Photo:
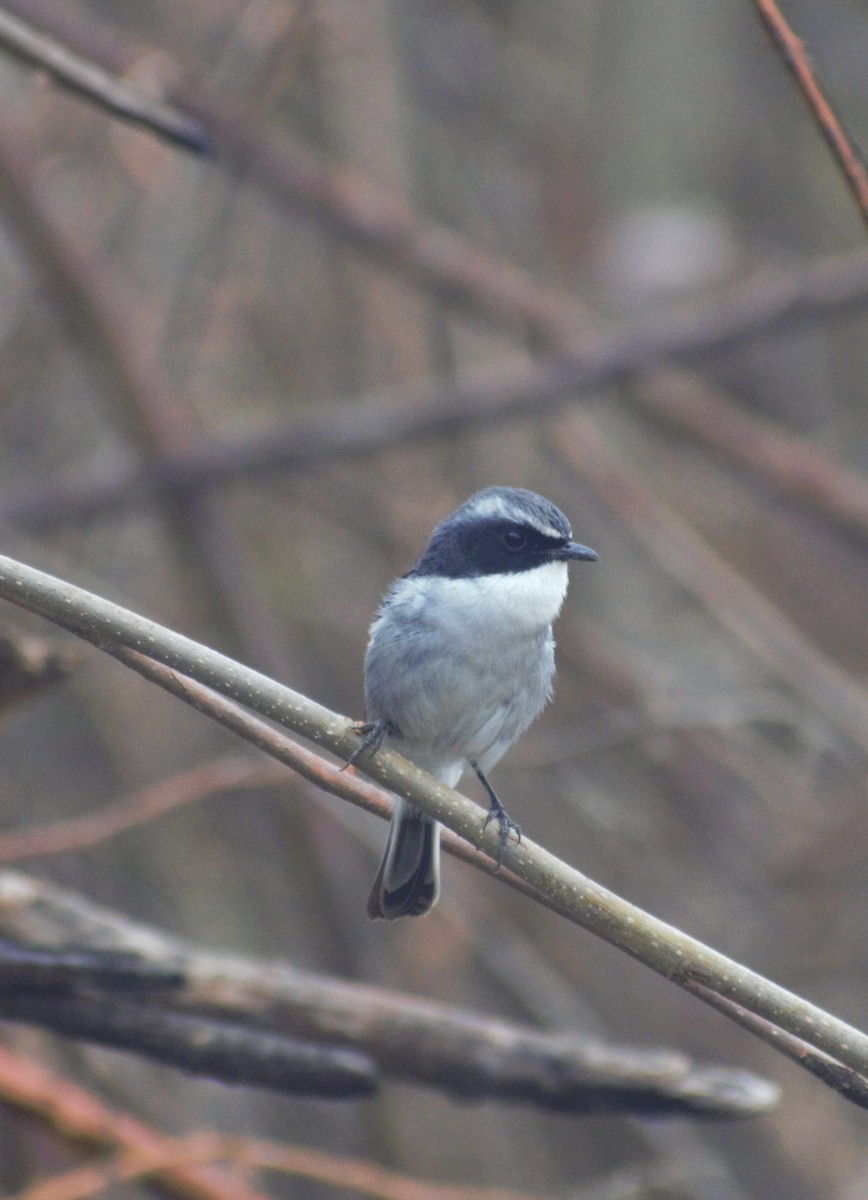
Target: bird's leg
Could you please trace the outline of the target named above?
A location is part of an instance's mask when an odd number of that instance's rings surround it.
[[[508,843],[510,834],[514,832],[517,844],[521,842],[522,832],[520,826],[510,818],[486,777],[475,762],[471,761],[470,764],[486,792],[490,803],[490,810],[483,825],[483,835],[489,823],[493,820],[497,820],[499,827],[499,844],[496,859],[497,867],[501,865]]]
[[[353,731],[362,738],[361,744],[351,755],[341,770],[353,765],[365,754],[374,755],[379,751],[387,735],[397,735],[399,731],[396,725],[386,719],[372,722],[358,722],[353,724]]]

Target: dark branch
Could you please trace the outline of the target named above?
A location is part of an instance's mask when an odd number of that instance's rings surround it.
[[[262,1087],[290,1094],[332,1099],[356,1099],[372,1094],[378,1087],[373,1062],[360,1051],[317,1045],[275,1033],[246,1029],[242,1023],[177,1012],[111,993],[66,997],[24,991],[0,992],[0,1017],[43,1027],[69,1037],[132,1052],[192,1074],[210,1077],[226,1084]]]
[[[199,121],[173,107],[143,93],[65,46],[60,42],[5,10],[0,8],[0,46],[31,66],[44,70],[61,85],[81,95],[118,118],[145,127],[171,142],[196,153],[214,154],[213,140]]]
[[[10,951],[18,985],[0,990],[0,1016],[44,1026],[62,1034],[130,1051],[224,1081],[339,1099],[367,1095],[387,1079],[435,1088],[460,1098],[522,1103],[582,1115],[609,1113],[709,1116],[751,1116],[768,1109],[778,1097],[775,1086],[750,1073],[697,1065],[681,1053],[611,1046],[570,1035],[547,1034],[452,1007],[269,964],[206,953],[56,887],[12,873],[0,874],[0,926],[5,934],[66,943],[34,951],[30,977],[19,945]],[[54,956],[56,968],[49,987],[33,986]],[[133,962],[142,990],[138,996],[127,987]],[[108,987],[100,983],[100,963],[106,968]],[[115,971],[123,972],[124,987],[118,991]],[[4,948],[0,943],[0,977],[3,972]]]

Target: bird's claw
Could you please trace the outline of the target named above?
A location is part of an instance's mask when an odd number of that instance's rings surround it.
[[[499,828],[499,840],[497,853],[495,859],[497,869],[501,866],[508,846],[510,834],[514,834],[517,845],[521,843],[522,837],[522,831],[520,826],[510,818],[500,801],[493,802],[483,824],[482,835],[492,820],[497,820]]]
[[[341,769],[341,771],[353,765],[365,754],[375,755],[380,749],[387,734],[395,731],[395,727],[388,721],[381,720],[373,722],[356,722],[352,723],[352,729],[362,740],[359,746],[355,749]]]

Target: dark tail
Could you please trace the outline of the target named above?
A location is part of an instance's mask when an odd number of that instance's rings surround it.
[[[440,887],[439,857],[440,829],[439,824],[399,797],[395,803],[385,852],[368,900],[367,913],[370,918],[391,920],[404,916],[418,916],[427,913],[438,899]]]

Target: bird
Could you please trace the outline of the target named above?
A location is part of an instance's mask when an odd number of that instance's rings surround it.
[[[573,541],[569,520],[551,501],[521,487],[491,486],[477,492],[438,523],[414,567],[390,586],[371,624],[364,665],[366,720],[356,728],[364,738],[349,762],[386,745],[452,788],[469,767],[478,777],[491,803],[485,823],[497,819],[500,833],[498,864],[512,835],[521,840],[521,829],[509,818],[486,776],[540,713],[551,696],[555,666],[552,624],[559,613],[567,591],[569,562],[598,560],[597,552]],[[400,796],[395,800],[384,855],[368,899],[367,916],[376,920],[425,915],[440,895],[440,825]]]

